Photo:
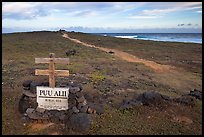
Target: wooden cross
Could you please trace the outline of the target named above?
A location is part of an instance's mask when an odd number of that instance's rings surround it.
[[[55,63],[61,63],[65,64],[69,63],[69,58],[55,58],[55,54],[54,53],[50,53],[50,58],[35,58],[35,63],[49,63],[49,69],[47,70],[42,70],[36,69],[35,71],[35,75],[49,75],[49,87],[55,88],[53,87],[55,87],[55,76],[69,76],[69,71],[67,70],[55,70]]]

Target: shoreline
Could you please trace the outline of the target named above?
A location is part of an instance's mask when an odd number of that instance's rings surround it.
[[[161,36],[157,37],[153,37],[150,35],[161,35],[159,34],[166,35],[185,35],[183,34],[189,35],[189,34],[191,35],[196,34],[194,35],[198,34],[196,35],[202,35],[202,33],[89,33],[87,34],[92,34],[100,36],[105,36],[105,37],[109,36],[110,37],[121,38],[125,39],[124,38],[130,39],[141,40],[150,41],[167,42],[172,42],[187,43],[191,43],[202,44],[202,38],[198,40],[188,40],[187,38],[177,39],[174,37]],[[175,40],[170,40],[173,39]]]
[[[199,42],[191,41],[177,41],[165,40],[153,38],[137,38],[137,35],[144,34],[149,34],[147,35],[152,34],[197,34],[202,35],[202,33],[93,33],[81,32],[77,32],[73,31],[75,33],[89,34],[98,36],[111,37],[117,38],[128,39],[140,40],[156,42],[163,42],[178,43],[185,43],[189,44],[187,43],[194,44],[201,44],[202,46],[202,38],[200,43],[200,40]],[[55,31],[51,31],[43,30],[41,31],[32,31],[20,32],[16,32],[2,33],[2,35],[14,34],[27,33],[43,32],[58,32],[57,30]],[[111,34],[126,34],[128,35],[119,35],[111,36]],[[72,31],[67,31],[65,32],[71,33]],[[127,34],[132,34],[132,36],[127,36],[129,35]]]

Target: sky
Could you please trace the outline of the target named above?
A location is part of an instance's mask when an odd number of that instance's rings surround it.
[[[92,33],[123,33],[184,33],[202,33],[202,2],[2,2],[2,32],[5,33],[15,32],[49,30],[55,30],[64,29],[68,31],[78,31]]]

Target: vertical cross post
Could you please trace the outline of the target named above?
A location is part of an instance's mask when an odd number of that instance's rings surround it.
[[[54,53],[50,53],[50,59],[51,57],[49,65],[49,72],[50,70],[49,74],[50,72],[49,79],[49,86],[53,88],[55,87],[55,74],[54,76],[55,70],[55,65],[54,61],[55,55]]]

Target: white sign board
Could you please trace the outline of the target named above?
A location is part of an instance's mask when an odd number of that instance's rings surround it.
[[[43,108],[49,110],[54,110],[52,109],[61,110],[67,110],[68,108],[68,102],[69,88],[55,88],[47,87],[37,86],[37,100],[38,106],[39,108]]]

